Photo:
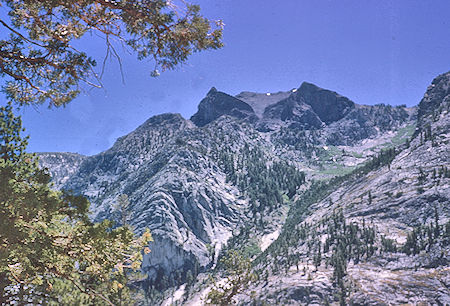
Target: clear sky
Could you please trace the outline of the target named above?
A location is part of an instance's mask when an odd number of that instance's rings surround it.
[[[29,151],[53,151],[76,152],[88,155],[96,154],[110,147],[117,138],[132,131],[151,116],[166,112],[178,112],[188,119],[196,110],[198,104],[212,86],[227,93],[234,95],[242,91],[273,92],[292,89],[307,81],[338,92],[361,104],[374,104],[379,103],[417,105],[432,79],[437,75],[450,70],[450,0],[425,1],[421,0],[335,0],[331,1],[319,0],[198,0],[204,14],[211,19],[223,19],[225,24],[224,39],[225,45],[224,49],[196,54],[186,64],[174,71],[164,73],[158,78],[149,77],[154,63],[140,62],[133,56],[122,52],[125,84],[122,82],[117,62],[111,61],[103,78],[105,89],[92,89],[85,92],[65,108],[48,109],[44,106],[26,108],[21,111],[27,132],[31,136]],[[83,47],[101,62],[105,49],[102,43],[94,38],[83,40]]]

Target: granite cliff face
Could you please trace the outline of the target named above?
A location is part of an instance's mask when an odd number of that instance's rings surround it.
[[[291,94],[288,98],[282,100],[275,104],[268,106],[265,110],[263,116],[265,122],[273,123],[278,121],[290,123],[291,127],[296,127],[304,129],[317,129],[325,125],[314,111],[311,106],[307,104],[302,96],[295,95]]]
[[[313,189],[322,194],[316,201],[308,202],[308,193],[301,196],[294,213],[307,206],[302,215],[295,218],[295,222],[287,225],[276,243],[259,260],[262,274],[268,277],[247,290],[260,292],[259,300],[287,305],[330,302],[339,294],[339,289],[334,285],[336,269],[332,264],[337,255],[332,242],[333,228],[339,228],[339,222],[357,232],[357,226],[371,232],[374,254],[356,258],[351,256],[346,267],[345,286],[347,291],[344,299],[346,303],[359,305],[428,304],[447,305],[450,301],[450,294],[448,290],[450,283],[450,233],[442,233],[449,228],[450,205],[450,174],[447,169],[450,165],[450,138],[449,93],[443,94],[450,83],[450,72],[438,77],[430,87],[419,105],[418,131],[415,138],[403,146],[398,147],[395,154],[385,162],[381,161],[362,174],[355,173],[344,180],[336,182],[327,187]],[[348,242],[346,251],[352,253],[352,248],[364,253],[355,237],[353,242]],[[315,264],[313,259],[317,254],[317,247],[322,247],[321,264]],[[296,230],[309,232],[305,237],[293,237]],[[429,236],[421,238],[419,231],[427,231]],[[418,251],[405,247],[411,242]],[[419,236],[415,246],[412,233]],[[335,217],[338,212],[342,212],[342,219]],[[281,265],[288,272],[279,272]],[[286,244],[286,248],[280,248],[280,244]],[[435,108],[428,108],[431,103]],[[434,228],[434,234],[429,233]]]
[[[328,90],[323,89],[309,83],[304,83],[296,90],[291,92],[288,97],[266,107],[262,119],[258,124],[259,130],[264,131],[278,130],[281,125],[293,130],[314,130],[320,143],[327,145],[353,145],[362,140],[379,137],[385,132],[395,130],[406,123],[412,121],[415,114],[415,109],[403,107],[394,107],[382,104],[373,106],[361,105],[356,104],[347,98]]]
[[[333,283],[333,269],[322,264],[313,274],[309,242],[296,240],[287,234],[311,224],[326,224],[325,219],[340,209],[348,222],[360,223],[371,219],[376,226],[376,247],[381,244],[381,236],[394,240],[399,248],[415,225],[428,220],[437,206],[442,226],[448,220],[449,182],[447,177],[432,175],[449,166],[449,72],[434,80],[417,109],[400,106],[378,105],[360,105],[334,92],[304,82],[298,89],[268,95],[246,92],[233,97],[213,88],[200,103],[196,114],[189,121],[176,114],[166,114],[153,117],[131,133],[118,139],[112,148],[95,156],[86,157],[64,153],[40,153],[41,164],[49,169],[58,188],[70,189],[87,196],[92,201],[92,218],[99,220],[105,218],[119,219],[114,206],[119,195],[128,194],[131,205],[127,221],[139,232],[148,226],[155,237],[150,256],[145,256],[143,270],[149,275],[145,286],[153,285],[161,289],[183,283],[191,276],[206,273],[214,266],[221,251],[231,237],[238,237],[228,247],[246,248],[249,244],[258,250],[253,256],[258,271],[266,277],[252,285],[248,292],[256,289],[260,301],[296,304],[314,302],[321,303],[339,293]],[[422,277],[431,283],[433,273],[446,276],[439,279],[448,286],[448,261],[441,261],[428,268],[436,258],[431,254],[410,256],[398,253],[381,254],[348,265],[346,283],[352,283],[353,293],[346,296],[347,301],[364,304],[375,302],[393,281],[398,286],[413,286],[414,278]],[[327,180],[346,175],[327,187],[325,194],[304,207],[306,194],[318,186],[313,181]],[[396,297],[396,302],[414,303],[422,300],[417,297],[408,297],[405,290]],[[314,229],[313,241],[321,241],[327,238],[326,226]],[[429,302],[434,298],[429,289],[419,286],[417,295]],[[380,159],[379,165],[373,162],[383,149],[389,151],[390,164]],[[197,303],[200,295],[192,294],[185,303]],[[413,271],[406,268],[410,263],[428,270]],[[328,252],[322,251],[324,261],[332,257],[333,247]],[[438,301],[449,302],[448,294],[439,294]],[[360,173],[358,169],[369,162],[372,168]],[[208,286],[200,282],[195,285],[203,293]],[[293,269],[293,255],[302,268]],[[243,294],[241,303],[252,303]],[[436,284],[437,290],[443,291],[446,286]],[[381,273],[390,279],[384,283]],[[444,256],[448,256],[448,249],[443,248]],[[303,274],[303,267],[310,272]]]
[[[443,116],[447,115],[449,111],[450,99],[450,78],[449,73],[438,76],[434,79],[431,84],[428,88],[423,98],[419,103],[418,118],[418,124],[419,130],[425,130],[427,125],[431,125],[435,122],[439,121]]]
[[[51,174],[53,183],[57,189],[61,189],[68,180],[77,172],[79,168],[82,163],[87,157],[79,154],[73,153],[38,153],[38,157],[40,158],[40,163],[41,167],[49,169]]]

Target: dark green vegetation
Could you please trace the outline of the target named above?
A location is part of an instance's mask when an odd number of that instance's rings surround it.
[[[27,138],[21,139],[21,119],[13,115],[12,103],[0,108],[0,304],[80,304],[131,304],[131,292],[128,285],[133,272],[140,269],[143,254],[150,251],[147,246],[152,239],[148,230],[139,238],[135,237],[133,230],[127,223],[129,200],[124,197],[119,199],[118,212],[122,227],[117,227],[111,221],[105,220],[99,223],[92,223],[89,218],[89,202],[86,198],[51,189],[50,177],[47,171],[39,169],[37,156],[26,153]],[[136,53],[139,60],[152,58],[155,66],[150,75],[157,76],[160,70],[172,69],[187,60],[188,56],[195,52],[222,47],[222,21],[213,22],[201,16],[199,6],[181,2],[182,8],[169,1],[110,1],[106,0],[90,1],[22,1],[0,0],[0,7],[8,13],[6,18],[0,20],[3,35],[0,41],[0,76],[3,90],[9,100],[20,106],[46,103],[50,106],[63,106],[78,96],[83,83],[89,86],[101,87],[101,77],[108,57],[116,57],[121,66],[121,60],[112,41],[117,40]],[[90,33],[104,38],[106,53],[101,71],[95,71],[96,61],[83,51],[75,48],[72,43]]]
[[[310,206],[324,198],[332,192],[339,186],[351,180],[362,176],[379,167],[389,164],[394,158],[397,152],[395,148],[383,151],[364,165],[343,176],[336,177],[328,181],[313,181],[309,189],[303,193],[291,208],[288,218],[278,239],[262,254],[261,258],[257,259],[256,264],[263,260],[264,256],[271,254],[271,256],[275,257],[280,254],[290,245],[295,245],[301,236],[302,230],[297,227],[297,225],[302,223],[308,212]]]
[[[246,143],[243,148],[236,155],[231,149],[227,148],[219,153],[219,157],[222,162],[227,181],[239,187],[242,193],[250,199],[250,209],[254,216],[258,212],[270,211],[280,206],[283,202],[284,193],[290,200],[296,193],[298,188],[305,183],[305,174],[297,170],[294,166],[290,165],[285,161],[268,161],[266,156],[262,150],[256,147],[251,148]],[[254,220],[255,223],[263,226],[262,216],[259,220]]]
[[[437,210],[435,207],[434,218],[434,222],[430,222],[430,224],[417,226],[407,235],[407,239],[405,243],[401,248],[401,251],[409,255],[415,255],[423,251],[429,251],[435,246],[442,248],[450,245],[450,221],[443,225],[439,225],[439,215]],[[396,249],[395,244],[392,248]]]
[[[0,109],[0,199],[0,244],[0,304],[39,304],[43,303],[59,305],[64,304],[129,304],[131,297],[131,293],[127,285],[131,270],[137,271],[140,267],[143,249],[148,252],[147,244],[153,239],[147,230],[139,239],[135,237],[131,228],[127,226],[114,228],[113,223],[107,220],[100,223],[92,223],[89,219],[89,202],[84,198],[65,192],[51,190],[50,177],[46,171],[39,168],[36,155],[26,153],[27,138],[21,138],[22,126],[21,119],[13,114],[11,103]]]
[[[208,294],[207,298],[209,303],[216,305],[224,305],[222,306],[230,305],[235,303],[234,298],[237,294],[244,292],[249,285],[256,280],[257,276],[252,272],[250,259],[241,253],[235,250],[229,250],[224,257],[222,257],[220,264],[224,269],[225,283],[219,284],[215,283],[214,286]]]
[[[409,141],[403,146],[385,150],[361,167],[357,168],[347,175],[336,177],[328,181],[313,181],[309,189],[301,194],[291,207],[288,218],[278,239],[270,245],[268,249],[255,259],[253,263],[259,276],[267,280],[268,274],[288,273],[291,266],[296,265],[298,270],[299,263],[311,262],[317,268],[322,265],[329,266],[334,270],[332,280],[335,287],[335,300],[339,301],[341,305],[345,305],[352,285],[346,280],[348,262],[355,264],[369,260],[372,256],[381,257],[385,254],[396,253],[403,253],[407,255],[416,255],[422,252],[442,254],[432,265],[446,265],[445,253],[450,241],[449,233],[450,227],[450,222],[443,224],[439,220],[438,210],[434,206],[434,220],[428,224],[418,225],[408,232],[406,242],[399,246],[395,240],[387,238],[379,233],[376,226],[372,223],[368,223],[363,219],[359,223],[346,221],[342,209],[336,210],[330,215],[326,216],[316,224],[308,224],[303,221],[312,213],[311,206],[323,200],[340,186],[354,182],[373,171],[385,166],[390,169],[391,163],[399,153],[410,145]],[[442,165],[425,171],[418,166],[418,185],[422,186],[430,177],[434,180],[446,178],[448,171],[446,166]],[[420,146],[426,141],[431,141],[433,147],[435,146],[433,134],[427,125],[423,131],[415,136],[421,138]],[[365,193],[369,206],[374,200],[370,189]],[[404,194],[400,191],[394,196],[398,198]],[[324,243],[319,238],[325,235]],[[390,198],[394,194],[384,193]],[[423,187],[419,187],[422,193],[425,191]]]
[[[333,267],[333,282],[336,287],[337,297],[343,304],[345,299],[347,287],[345,280],[347,264],[351,259],[356,265],[359,261],[372,257],[378,249],[377,240],[382,241],[383,248],[379,251],[391,252],[397,250],[397,246],[393,245],[393,241],[378,236],[375,228],[371,225],[352,223],[347,223],[343,214],[342,209],[325,218],[317,225],[308,224],[303,222],[304,218],[308,215],[309,207],[327,196],[339,186],[361,177],[374,170],[390,164],[400,149],[391,148],[383,151],[362,166],[346,175],[334,178],[328,181],[313,181],[308,189],[299,195],[299,199],[292,204],[288,217],[280,235],[276,241],[270,245],[268,249],[259,255],[259,249],[252,253],[252,230],[250,226],[241,229],[238,235],[232,237],[221,254],[222,259],[227,258],[229,252],[238,250],[247,259],[255,258],[251,264],[256,268],[255,273],[259,279],[266,277],[269,270],[275,274],[283,271],[287,272],[291,266],[299,264],[305,257],[312,261],[316,268],[322,264]],[[231,154],[226,153],[224,159],[227,165],[234,165],[234,160]],[[326,243],[321,243],[318,238],[321,233],[327,233]],[[263,160],[262,156],[254,155],[253,164],[258,166],[258,161]],[[216,269],[226,274],[227,268],[219,263]],[[301,246],[305,247],[306,253],[299,253],[294,250]],[[298,186],[304,182],[304,175],[299,175]],[[225,169],[231,169],[232,178],[236,178],[233,166]],[[276,179],[277,175],[265,176],[260,177]],[[260,170],[252,173],[264,173],[264,170]],[[271,167],[260,167],[267,170]],[[294,194],[289,194],[292,199]],[[264,192],[259,193],[264,196]],[[371,197],[369,192],[369,202]],[[240,155],[236,155],[238,159]]]
[[[118,40],[137,54],[138,59],[152,58],[156,66],[151,75],[158,75],[158,66],[164,71],[186,61],[187,57],[194,52],[221,47],[222,25],[220,21],[214,23],[200,15],[200,6],[183,3],[183,7],[178,7],[170,1],[157,0],[147,1],[110,1],[106,0],[84,1],[80,0],[74,1],[51,0],[37,1],[23,1],[1,0],[0,5],[8,10],[10,20],[0,20],[1,31],[11,35],[0,40],[0,77],[4,78],[3,88],[9,98],[21,105],[48,102],[50,106],[61,106],[73,100],[80,93],[80,83],[101,87],[100,77],[103,71],[93,72],[97,61],[84,52],[74,48],[73,42],[88,33],[94,33],[105,38],[106,57],[103,65],[109,57],[116,57],[121,62],[113,40]]]
[[[286,100],[278,101],[258,120],[249,107],[230,96],[211,90],[202,102],[197,117],[203,119],[196,124],[176,114],[164,114],[149,119],[135,131],[119,139],[111,149],[95,156],[69,159],[67,154],[47,153],[47,163],[62,180],[57,182],[59,186],[89,195],[93,203],[96,220],[107,218],[120,219],[122,224],[131,223],[139,230],[149,224],[155,234],[154,248],[142,267],[148,277],[140,282],[146,289],[147,302],[156,304],[167,295],[174,295],[177,286],[185,284],[184,301],[197,301],[210,284],[208,274],[216,276],[216,297],[219,304],[242,299],[243,303],[266,300],[271,303],[312,303],[331,302],[367,304],[380,299],[386,290],[396,290],[391,296],[398,303],[417,303],[424,297],[445,302],[450,298],[444,293],[437,298],[434,292],[446,289],[435,276],[445,273],[447,239],[448,199],[447,140],[448,122],[445,111],[430,122],[416,122],[415,109],[355,105],[328,107],[329,103],[342,100],[338,94],[302,83],[297,95],[291,92]],[[223,263],[237,253],[241,262],[252,263],[252,272],[260,278],[227,293],[229,286],[218,288],[233,272],[234,267]],[[425,279],[416,297],[408,297],[411,278]],[[328,125],[328,109],[339,120]],[[321,106],[316,114],[311,111],[311,105],[318,102]],[[429,223],[434,207],[439,214]],[[417,128],[413,138],[409,139],[413,126]],[[67,165],[67,160],[77,160],[76,165]],[[118,198],[122,204],[113,210]],[[309,173],[308,181],[300,169]],[[236,104],[240,107],[238,112],[232,112]],[[308,100],[304,100],[313,93],[318,95]],[[446,83],[438,88],[449,89]],[[315,89],[310,93],[304,86]]]

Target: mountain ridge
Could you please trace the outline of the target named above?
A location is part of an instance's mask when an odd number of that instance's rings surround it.
[[[316,181],[324,181],[355,171],[384,152],[407,145],[419,147],[420,155],[430,148],[429,160],[443,156],[439,162],[445,162],[445,153],[436,147],[446,148],[448,103],[433,103],[440,111],[438,115],[429,110],[428,104],[412,108],[381,105],[369,106],[357,104],[337,93],[304,82],[296,91],[282,92],[271,99],[264,100],[265,110],[261,116],[261,109],[255,111],[252,106],[262,94],[241,93],[235,97],[219,92],[214,87],[200,103],[198,112],[189,121],[178,114],[165,114],[152,117],[134,131],[118,139],[111,149],[96,155],[79,159],[65,170],[63,157],[56,159],[57,153],[40,154],[41,165],[49,167],[58,188],[69,189],[89,197],[93,207],[93,218],[100,220],[104,218],[118,219],[114,204],[120,194],[127,194],[131,203],[129,221],[138,232],[149,226],[155,238],[151,256],[145,256],[143,270],[149,275],[143,287],[155,286],[161,289],[183,283],[193,275],[206,272],[215,265],[228,240],[242,233],[245,227],[251,228],[250,243],[260,252],[269,236],[275,239],[288,218],[288,211]],[[416,157],[404,171],[411,172],[412,166],[421,163]],[[336,102],[339,106],[327,114],[321,113]],[[450,77],[449,72],[438,83],[442,86]],[[329,292],[334,292],[333,285],[326,283]],[[419,135],[425,140],[426,146],[420,144]],[[421,122],[416,130],[417,112]],[[430,91],[429,96],[439,99],[442,95],[434,95]],[[434,132],[429,135],[427,123]],[[443,210],[444,217],[448,219],[448,211]],[[414,211],[407,211],[410,216],[414,217]]]

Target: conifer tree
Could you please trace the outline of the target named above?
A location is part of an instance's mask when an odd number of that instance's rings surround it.
[[[434,208],[434,214],[435,224],[434,233],[435,239],[439,239],[438,238],[440,234],[439,221],[439,216],[438,211],[436,205]]]
[[[128,210],[130,205],[130,202],[127,195],[125,194],[121,194],[117,199],[116,206],[115,204],[115,209],[119,214],[119,218],[122,226],[126,226],[127,225],[127,221],[129,214]]]
[[[40,304],[44,303],[69,304],[119,304],[126,301],[130,294],[126,282],[126,271],[130,269],[139,270],[142,257],[142,250],[149,251],[147,246],[152,237],[147,230],[139,239],[126,227],[113,228],[113,223],[107,220],[94,224],[88,219],[89,203],[87,199],[64,192],[53,191],[50,187],[50,176],[43,170],[39,168],[37,155],[26,153],[27,139],[21,137],[22,128],[21,119],[14,115],[11,103],[0,109],[0,300],[1,304]]]
[[[235,250],[231,250],[221,259],[221,263],[225,269],[226,277],[226,284],[215,284],[214,288],[209,293],[207,297],[209,303],[220,305],[230,305],[234,302],[233,299],[235,295],[244,291],[250,283],[256,280],[256,275],[252,272],[250,260],[242,255],[241,253]]]
[[[176,4],[171,0],[129,0],[125,1],[113,0],[42,0],[36,1],[14,0],[0,0],[0,7],[8,12],[0,17],[0,25],[2,36],[0,40],[0,77],[4,78],[3,88],[10,99],[21,105],[48,102],[49,106],[62,106],[73,100],[80,92],[80,83],[100,87],[100,78],[104,67],[95,73],[96,61],[84,51],[74,47],[74,42],[87,34],[104,39],[106,56],[103,61],[103,66],[109,57],[116,57],[121,65],[121,60],[116,49],[121,46],[136,53],[139,60],[151,59],[156,68],[149,69],[154,77],[159,74],[157,68],[163,70],[172,69],[181,63],[185,62],[192,53],[204,50],[221,48],[221,42],[223,22],[219,21],[213,22],[201,15],[199,6],[180,1]]]
[[[321,242],[319,241],[317,252],[315,256],[314,257],[314,266],[316,267],[316,271],[319,266],[320,266],[322,258],[321,251]]]

